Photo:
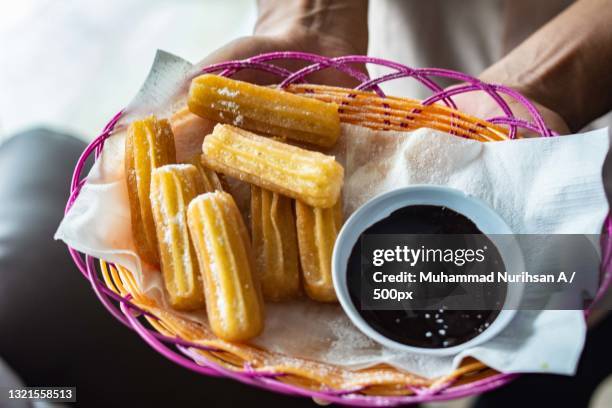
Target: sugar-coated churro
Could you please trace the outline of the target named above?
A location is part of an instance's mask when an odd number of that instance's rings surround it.
[[[155,228],[149,196],[151,176],[152,171],[160,166],[176,162],[176,157],[173,136],[168,120],[158,120],[153,115],[144,119],[132,122],[129,126],[126,138],[125,151],[125,170],[131,217],[132,231],[136,252],[143,261],[156,266],[159,260]]]
[[[158,239],[161,268],[170,303],[175,308],[185,310],[192,310],[204,307],[204,293],[201,275],[195,252],[189,233],[187,221],[187,212],[188,204],[199,194],[204,192],[204,185],[199,172],[193,165],[183,164],[163,166],[154,170],[152,175],[150,196]]]
[[[205,192],[211,192],[217,190],[222,191],[226,190],[225,189],[218,174],[213,170],[205,166],[202,161],[202,155],[198,154],[190,159],[187,163],[194,165],[200,174],[204,183],[205,187]]]
[[[296,220],[300,259],[302,268],[304,287],[307,294],[312,299],[323,302],[336,302],[336,296],[332,281],[331,264],[333,249],[337,235],[342,225],[342,203],[339,199],[334,207],[324,209],[312,207],[296,201]]]
[[[312,206],[324,208],[333,206],[338,199],[343,182],[344,170],[334,157],[296,147],[231,126],[218,124],[210,135],[203,140],[203,159],[206,165],[215,170],[274,192],[294,198]]]
[[[229,341],[244,341],[256,336],[264,329],[264,309],[259,283],[254,275],[254,263],[247,230],[240,213],[231,195],[220,191],[199,195],[189,206],[188,213],[189,228],[204,279],[204,284],[207,314],[212,331],[220,338]]]
[[[289,93],[284,91],[210,74],[205,74],[193,79],[189,92],[188,103],[190,111],[204,118],[219,122],[232,124],[239,127],[260,133],[287,138],[326,147],[332,146],[336,141],[340,133],[340,122],[337,105]]]
[[[260,281],[264,298],[273,301],[287,300],[296,297],[300,291],[300,279],[295,219],[291,199],[276,193],[252,185],[251,190],[251,227],[253,248],[257,273]]]

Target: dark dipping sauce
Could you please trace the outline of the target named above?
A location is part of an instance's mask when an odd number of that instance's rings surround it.
[[[423,348],[445,348],[459,345],[472,339],[486,330],[499,314],[499,310],[450,310],[446,309],[426,310],[361,310],[361,238],[352,249],[347,268],[347,283],[351,299],[362,318],[375,330],[387,338],[406,345]],[[497,268],[492,270],[503,271],[504,266],[501,256],[493,243],[477,227],[472,221],[463,215],[444,207],[427,205],[417,205],[402,208],[368,228],[363,234],[481,234],[489,249],[487,256],[490,266]],[[496,285],[494,290],[488,289],[482,296],[494,296],[496,304],[502,305],[505,299],[507,289],[505,285]]]

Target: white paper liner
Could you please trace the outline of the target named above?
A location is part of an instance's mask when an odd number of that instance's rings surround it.
[[[344,191],[345,217],[371,197],[396,188],[416,184],[444,185],[462,190],[484,200],[503,217],[515,233],[560,234],[599,234],[608,209],[602,181],[602,167],[609,145],[607,129],[563,137],[484,143],[463,139],[430,129],[421,129],[405,133],[376,131],[343,124],[341,139],[333,152],[345,168],[346,175]],[[252,342],[268,350],[348,367],[361,368],[384,362],[416,374],[431,378],[450,373],[465,356],[472,356],[498,370],[505,372],[540,372],[574,374],[583,345],[586,329],[582,311],[520,311],[506,329],[490,341],[452,357],[436,357],[403,353],[383,348],[360,333],[352,324],[338,305],[321,304],[303,299],[285,303],[266,303],[266,331]],[[173,55],[159,51],[146,82],[125,112],[114,135],[106,141],[101,157],[94,165],[74,205],[62,221],[55,236],[80,252],[122,265],[134,272],[138,283],[145,293],[167,305],[159,272],[142,268],[133,246],[123,160],[125,127],[133,119],[153,113],[159,116],[167,116],[183,103],[189,80],[200,69]],[[202,140],[177,140],[177,155],[186,159],[198,151]],[[541,261],[537,249],[524,253],[527,269]],[[206,321],[204,312],[187,314],[193,320]],[[595,274],[599,265],[591,265]]]

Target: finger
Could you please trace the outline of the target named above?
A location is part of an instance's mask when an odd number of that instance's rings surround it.
[[[286,51],[280,41],[272,37],[252,36],[237,39],[218,49],[202,60],[198,65],[204,67],[214,64],[223,62],[246,59],[260,54],[277,51]],[[260,70],[244,69],[232,76],[233,78],[259,84],[271,84],[280,82],[283,79],[278,76]]]
[[[500,116],[506,116],[498,103],[488,94],[482,91],[459,94],[452,97],[459,110],[463,112],[485,120]],[[543,106],[536,103],[534,105],[542,117],[547,127],[560,134],[568,134],[569,130],[565,122],[559,115]],[[526,107],[521,103],[509,96],[501,95],[508,105],[514,117],[519,119],[523,119],[533,123],[534,119]],[[540,135],[527,129],[518,128],[520,137],[536,137]]]
[[[313,402],[320,406],[326,406],[331,405],[331,402],[324,400],[319,398],[313,397]]]
[[[199,63],[203,67],[213,64],[228,61],[246,59],[260,54],[278,51],[299,51],[332,56],[338,56],[347,54],[340,45],[331,43],[317,46],[311,50],[307,40],[303,39],[268,36],[251,36],[240,38],[215,51]],[[353,88],[358,85],[361,81],[333,67],[327,68],[307,76],[306,80],[311,83]],[[233,78],[263,85],[279,83],[283,79],[276,75],[266,73],[260,70],[245,69],[232,76]],[[281,59],[267,62],[286,69],[291,72],[295,72],[313,63],[309,61]],[[363,64],[352,64],[352,68],[367,78],[367,70]]]

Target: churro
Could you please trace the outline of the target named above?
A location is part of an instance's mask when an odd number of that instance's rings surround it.
[[[176,156],[173,135],[168,121],[156,119],[154,115],[150,117],[132,122],[128,129],[125,147],[125,170],[131,217],[131,226],[135,248],[137,253],[143,261],[156,266],[159,260],[158,253],[158,247],[154,223],[149,196],[150,188],[151,174],[154,169],[160,166],[176,162]]]
[[[296,147],[274,140],[228,125],[217,124],[210,135],[203,140],[204,164],[217,171],[250,183],[271,191],[294,198],[312,206],[324,208],[333,206],[338,199],[343,182],[344,170],[334,157]]]
[[[263,301],[258,282],[253,274],[254,264],[247,230],[240,213],[231,195],[220,191],[200,195],[190,203],[188,211],[189,229],[193,240],[203,277],[208,318],[212,330],[219,338],[229,341],[244,341],[256,336],[264,329]]]
[[[211,192],[216,190],[223,191],[225,190],[221,181],[218,174],[213,170],[205,166],[202,162],[202,155],[198,154],[190,159],[187,163],[194,165],[200,174],[205,186],[205,192]]]
[[[150,196],[158,239],[161,268],[170,303],[175,308],[185,310],[192,310],[204,307],[204,294],[201,275],[194,248],[190,238],[187,221],[187,209],[189,202],[199,194],[204,192],[204,185],[199,172],[193,165],[183,164],[168,165],[155,169],[152,175]]]
[[[340,133],[340,122],[337,105],[289,93],[284,91],[210,74],[205,74],[193,79],[189,91],[188,104],[190,111],[204,118],[223,123],[227,123],[259,133],[282,137],[325,147],[334,146]]]
[[[296,220],[300,259],[302,268],[304,287],[308,296],[314,300],[325,302],[332,302],[337,301],[333,285],[331,270],[331,260],[335,241],[343,220],[341,199],[333,207],[324,209],[312,207],[296,201]]]
[[[251,219],[252,245],[255,257],[255,263],[264,298],[273,301],[287,300],[296,297],[300,290],[300,280],[295,218],[293,213],[292,202],[290,198],[281,195],[252,185],[251,190]]]

